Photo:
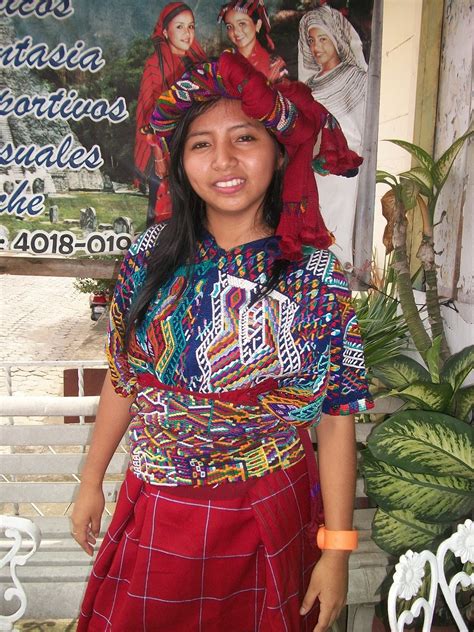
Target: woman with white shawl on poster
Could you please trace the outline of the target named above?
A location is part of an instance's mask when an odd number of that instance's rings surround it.
[[[363,142],[367,79],[367,65],[363,53],[361,39],[348,20],[338,11],[325,4],[306,13],[300,21],[299,30],[298,61],[298,78],[311,88],[314,99],[321,103],[335,116],[342,128],[350,148],[360,154]],[[352,264],[353,257],[352,239],[357,197],[358,177],[343,179],[328,175],[324,176],[316,175],[322,214],[329,229],[334,233],[336,240],[334,251],[343,264]]]

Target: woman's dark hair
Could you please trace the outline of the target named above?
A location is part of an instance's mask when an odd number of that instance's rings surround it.
[[[184,147],[189,127],[194,120],[217,103],[221,97],[217,97],[208,101],[195,104],[188,109],[178,123],[170,144],[170,154],[171,158],[169,174],[170,193],[173,212],[171,217],[159,235],[158,242],[148,260],[146,279],[131,307],[127,317],[126,346],[128,344],[133,326],[141,323],[150,302],[157,292],[171,277],[179,266],[193,262],[196,252],[196,245],[204,230],[205,214],[205,204],[192,188],[185,173],[183,162]],[[284,164],[275,170],[263,202],[263,219],[270,228],[276,229],[280,218],[282,201],[281,197],[284,168]],[[286,269],[288,261],[277,259],[273,267],[268,283],[253,300],[257,300],[272,290],[278,282],[282,272]],[[274,139],[280,153],[285,151]]]
[[[260,30],[256,32],[256,38],[260,45],[268,52],[273,53],[269,46],[266,34],[263,23],[262,24]],[[255,25],[256,25],[259,19],[260,19],[257,11],[254,11],[250,16]]]

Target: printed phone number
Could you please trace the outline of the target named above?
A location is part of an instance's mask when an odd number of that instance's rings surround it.
[[[31,253],[35,255],[51,254],[69,256],[79,252],[94,255],[109,253],[118,253],[129,249],[132,243],[132,237],[126,233],[117,234],[112,232],[93,232],[82,238],[69,231],[56,231],[48,232],[41,230],[30,231],[24,230],[19,232],[9,245],[6,238],[0,238],[0,249]]]

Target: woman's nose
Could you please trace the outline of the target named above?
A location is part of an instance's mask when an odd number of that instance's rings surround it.
[[[213,157],[212,166],[217,170],[224,170],[236,164],[237,160],[231,143],[223,142],[219,142],[221,143],[216,143]]]

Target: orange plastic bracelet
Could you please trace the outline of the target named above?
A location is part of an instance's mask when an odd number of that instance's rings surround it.
[[[327,530],[324,525],[318,529],[317,536],[317,547],[322,550],[326,549],[354,551],[358,546],[358,532],[355,530],[342,531],[334,530]]]

